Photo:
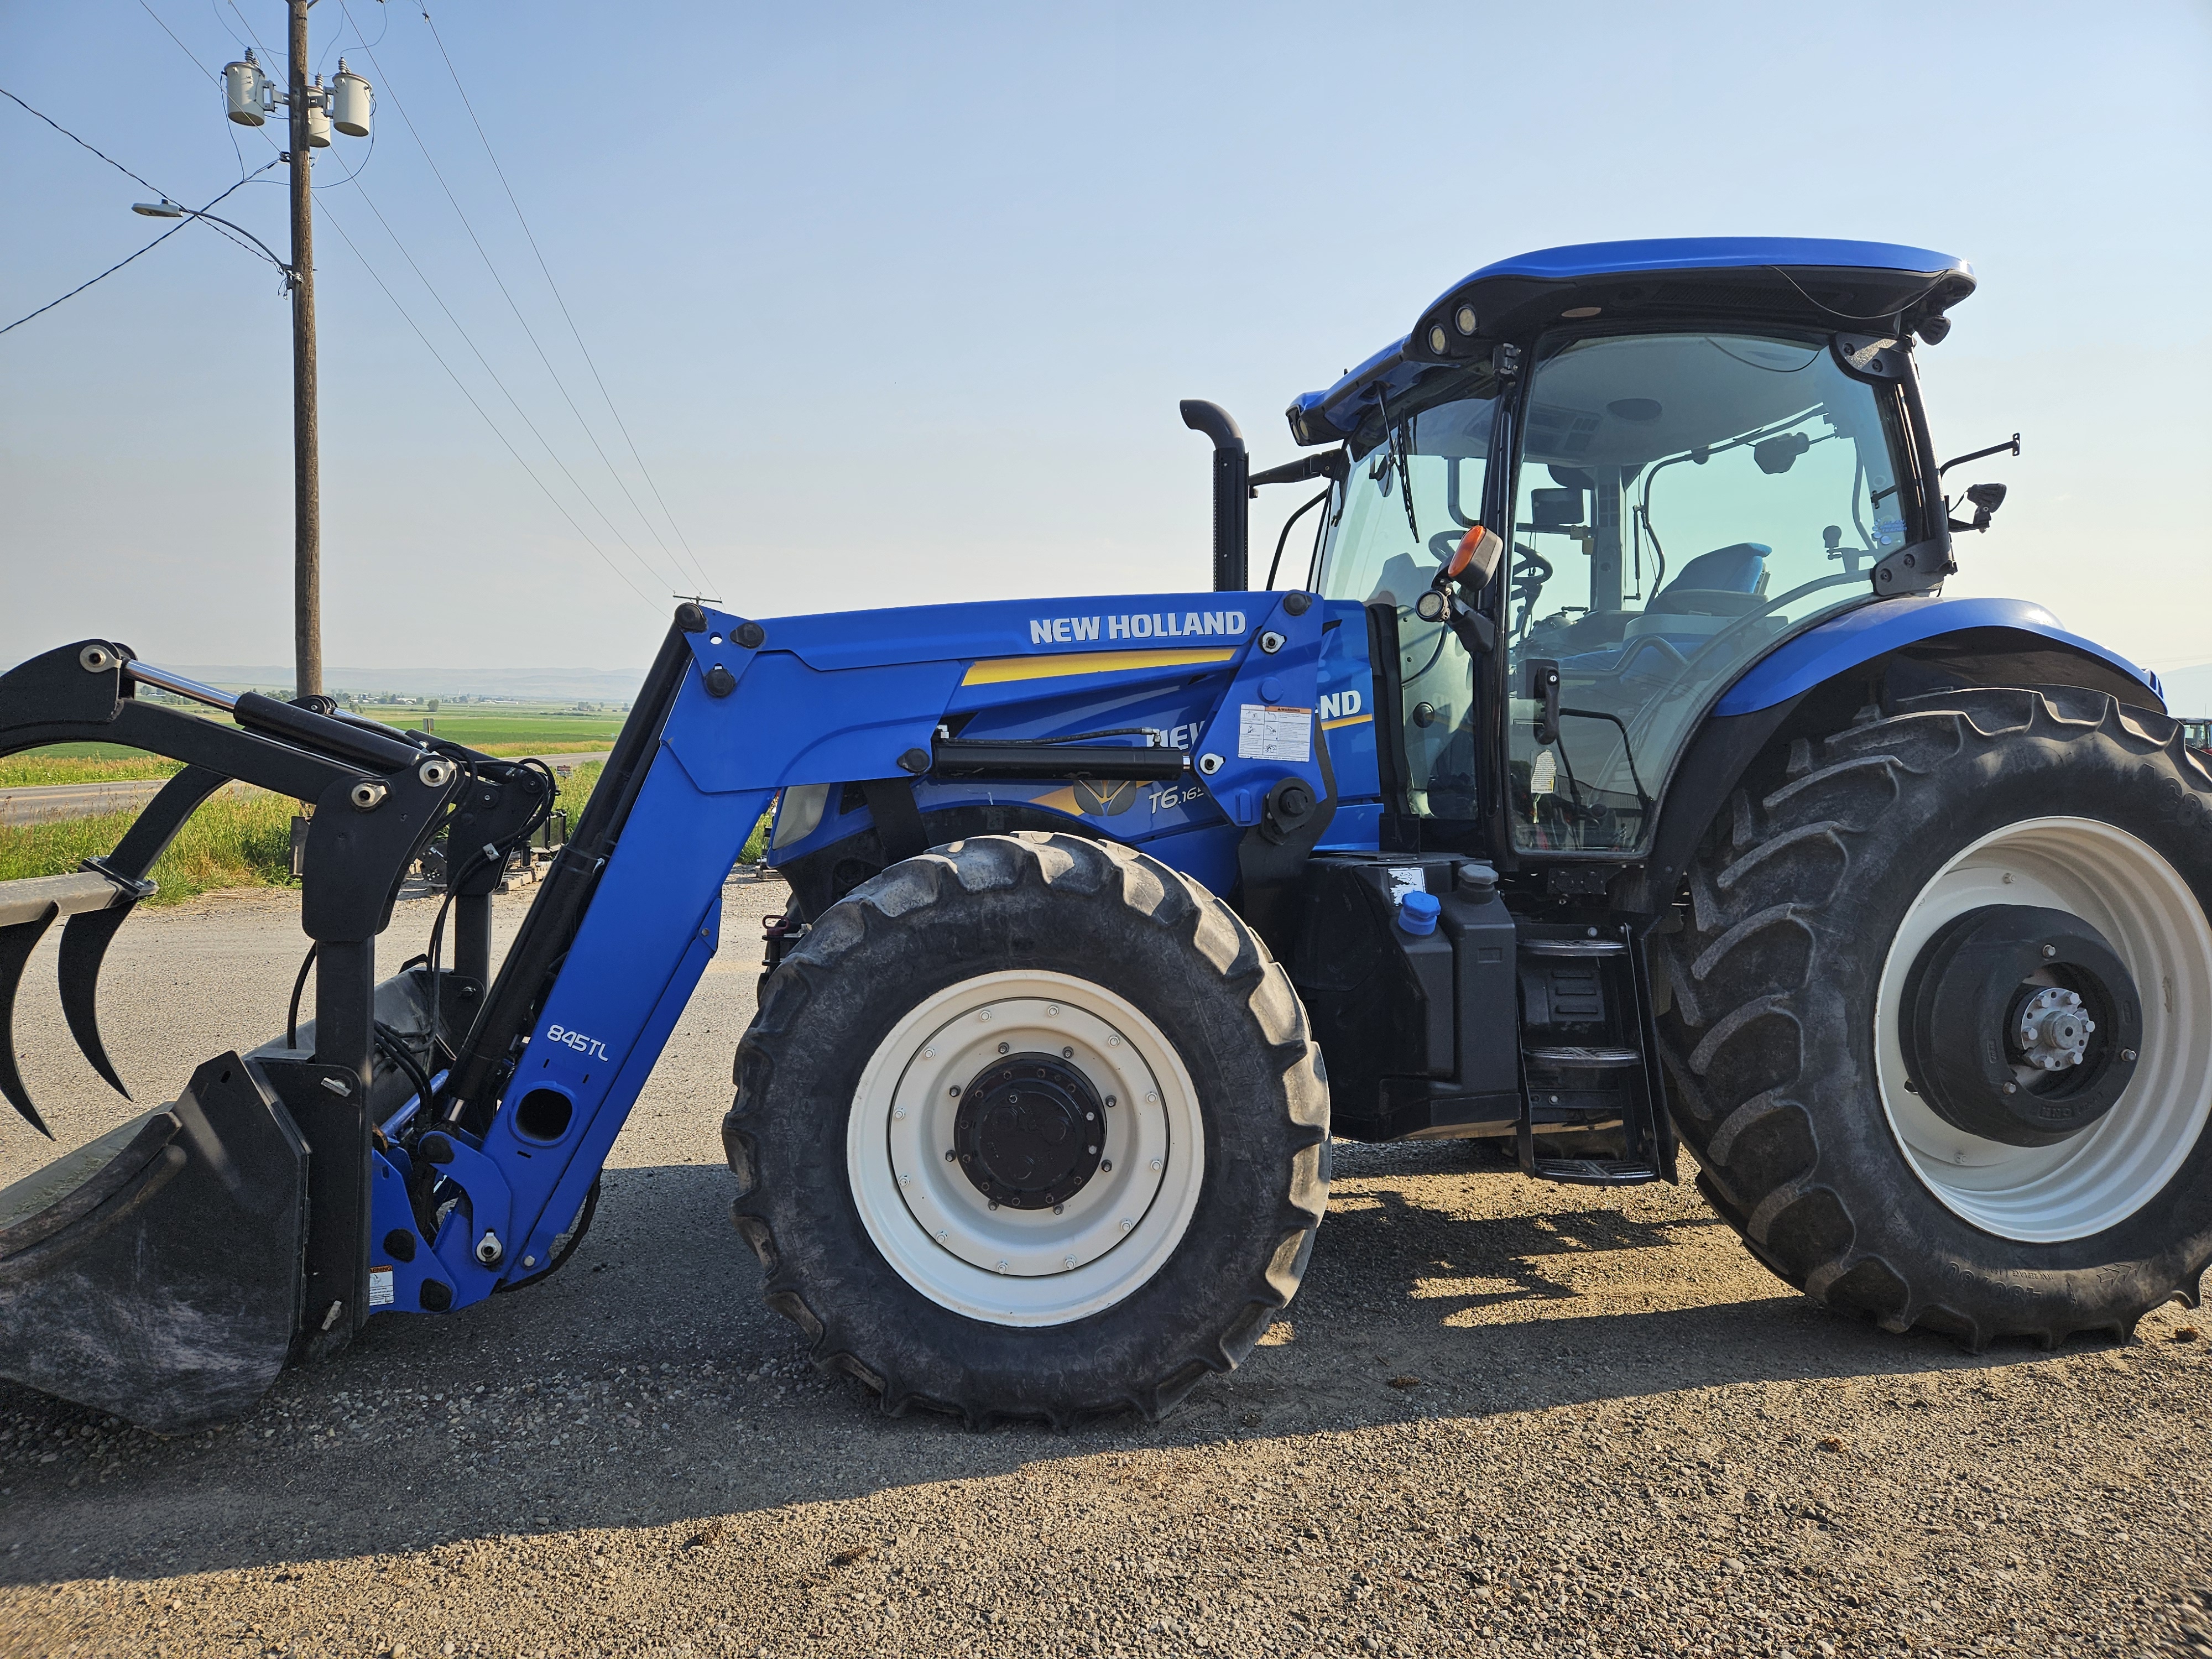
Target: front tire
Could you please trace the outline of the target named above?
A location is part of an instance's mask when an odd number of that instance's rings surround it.
[[[1054,1422],[1130,1408],[1157,1419],[1206,1375],[1238,1364],[1297,1287],[1326,1200],[1327,1091],[1301,1004],[1264,945],[1222,902],[1170,869],[1131,849],[1069,836],[1028,833],[957,842],[885,871],[829,909],[767,981],[758,1016],[740,1044],[725,1142],[741,1189],[735,1218],[767,1269],[764,1298],[807,1332],[817,1362],[860,1377],[894,1414],[921,1404],[979,1425],[1011,1417]]]
[[[2081,1330],[2125,1334],[2148,1310],[2175,1297],[2194,1304],[2212,1243],[2212,778],[2180,745],[2177,724],[2085,690],[1964,690],[1923,699],[1814,744],[1798,739],[1767,793],[1738,795],[1693,863],[1688,923],[1666,955],[1673,1004],[1660,1023],[1674,1113],[1715,1206],[1777,1274],[1821,1301],[1898,1330],[1930,1328],[1978,1350],[2001,1336],[2025,1336],[2050,1346]],[[2002,1114],[2049,1090],[2057,1119],[2066,1097],[1994,1032],[1936,1028],[1917,986],[1943,969],[1942,939],[1990,916],[2066,927],[2107,944],[2121,963],[2103,1032],[2079,1059],[2081,1096],[2107,1066],[2117,1100],[2055,1139],[2010,1127]],[[1992,1094],[1978,1103],[1939,1085],[1987,1056]],[[1954,1008],[1972,1000],[1972,972],[1961,969]],[[2021,981],[2025,993],[2053,981],[2046,969]]]

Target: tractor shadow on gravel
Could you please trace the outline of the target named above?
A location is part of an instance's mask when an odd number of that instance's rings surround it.
[[[0,1383],[0,1583],[169,1574],[385,1554],[474,1539],[604,1527],[690,1528],[702,1517],[848,1499],[1121,1450],[1172,1450],[1778,1380],[1986,1370],[2026,1357],[2019,1349],[1972,1358],[1935,1339],[1895,1337],[1835,1317],[1768,1277],[1688,1188],[1589,1193],[1534,1185],[1474,1163],[1465,1148],[1347,1148],[1304,1293],[1240,1370],[1206,1380],[1164,1425],[1109,1419],[1060,1434],[1020,1424],[974,1434],[938,1417],[881,1418],[858,1382],[814,1374],[796,1330],[758,1303],[759,1267],[729,1223],[730,1177],[714,1164],[610,1170],[598,1223],[574,1261],[551,1282],[444,1319],[379,1319],[334,1363],[288,1372],[247,1421],[209,1433],[164,1441],[16,1386]]]

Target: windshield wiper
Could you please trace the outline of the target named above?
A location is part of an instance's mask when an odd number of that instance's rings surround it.
[[[1415,511],[1407,454],[1413,439],[1412,417],[1401,428],[1393,428],[1387,405],[1387,396],[1379,382],[1376,386],[1378,410],[1382,417],[1399,477],[1407,522],[1417,550],[1423,546]]]

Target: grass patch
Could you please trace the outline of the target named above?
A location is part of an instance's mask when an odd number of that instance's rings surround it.
[[[256,790],[242,795],[219,795],[205,802],[191,817],[150,872],[160,890],[148,903],[158,906],[179,903],[209,891],[228,888],[290,885],[290,823],[297,805],[289,798]],[[138,814],[127,811],[0,829],[0,880],[68,873],[77,870],[86,859],[111,853]],[[558,805],[566,810],[573,830],[604,772],[603,763],[578,765],[559,782]],[[772,816],[765,814],[751,832],[741,857],[757,861],[764,852]]]
[[[291,799],[258,791],[249,794],[217,796],[200,806],[149,872],[160,888],[149,904],[171,905],[216,889],[290,884],[290,822],[297,807]],[[18,826],[0,826],[0,881],[75,872],[85,859],[110,853],[138,814],[126,811],[99,816]]]
[[[0,788],[166,778],[182,769],[182,763],[116,745],[100,744],[65,745],[66,750],[92,752],[69,753],[60,747],[27,750],[0,758]]]

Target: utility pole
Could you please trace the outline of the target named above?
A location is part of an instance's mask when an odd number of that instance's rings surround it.
[[[258,128],[280,105],[288,112],[289,143],[283,157],[290,167],[291,261],[287,273],[292,307],[295,466],[295,696],[321,695],[324,684],[321,635],[319,433],[312,214],[312,152],[331,144],[332,130],[356,138],[368,136],[373,89],[341,59],[336,82],[326,89],[318,76],[310,85],[307,21],[312,0],[288,0],[288,91],[277,94],[248,50],[243,60],[227,64],[223,76],[229,119]],[[166,204],[148,210],[166,211]]]
[[[323,690],[320,589],[319,491],[317,375],[312,228],[310,115],[315,110],[308,94],[308,11],[311,0],[289,0],[289,147],[294,386],[295,493],[295,697],[319,695]]]

